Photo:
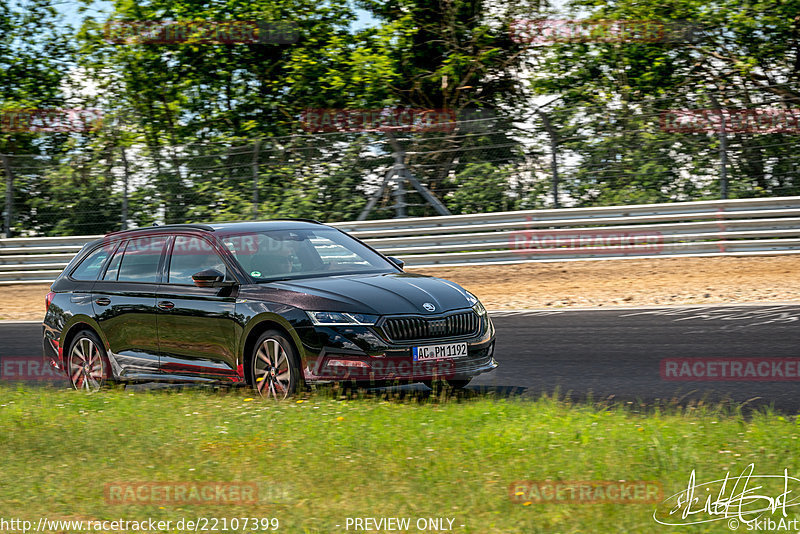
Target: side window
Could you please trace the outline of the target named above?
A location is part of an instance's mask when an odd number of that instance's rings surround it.
[[[158,281],[158,270],[160,259],[166,243],[166,238],[162,236],[147,236],[129,240],[119,266],[117,281],[154,283]]]
[[[75,280],[90,281],[96,280],[101,269],[107,257],[114,248],[109,249],[107,244],[97,248],[86,257],[80,263],[72,272],[70,276]]]
[[[225,263],[208,242],[201,238],[188,236],[176,236],[171,256],[168,283],[173,284],[180,284],[193,285],[192,275],[202,270],[215,269],[227,275]]]
[[[111,259],[108,266],[105,274],[103,277],[103,281],[113,281],[117,280],[119,270],[119,266],[125,250],[127,242],[123,242],[119,247],[114,255]]]

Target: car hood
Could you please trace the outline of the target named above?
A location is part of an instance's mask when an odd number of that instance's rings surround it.
[[[248,287],[241,292],[240,297],[281,303],[312,311],[335,311],[384,315],[401,314],[413,314],[434,315],[451,310],[467,308],[475,303],[464,289],[452,282],[432,277],[403,273],[373,274],[333,276],[274,282]]]

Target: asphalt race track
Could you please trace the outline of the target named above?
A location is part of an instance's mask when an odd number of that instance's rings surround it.
[[[662,378],[661,360],[671,358],[758,358],[775,359],[800,357],[800,305],[772,305],[768,306],[737,306],[500,312],[492,313],[498,340],[496,356],[501,366],[493,372],[476,378],[470,387],[475,392],[491,391],[514,395],[538,395],[555,392],[579,400],[587,398],[650,403],[678,400],[682,403],[704,398],[710,401],[726,399],[752,407],[770,404],[783,411],[795,413],[800,409],[800,380],[747,379],[735,381],[666,380]],[[0,359],[41,354],[41,325],[32,323],[0,323]]]

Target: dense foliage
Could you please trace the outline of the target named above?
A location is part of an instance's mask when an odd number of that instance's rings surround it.
[[[396,161],[392,154],[400,146],[406,168],[455,213],[533,208],[551,204],[552,153],[555,149],[562,204],[581,206],[720,198],[721,142],[726,143],[724,171],[730,197],[799,194],[798,165],[793,149],[800,126],[793,132],[678,133],[661,128],[665,111],[679,109],[800,109],[800,1],[671,0],[571,0],[560,13],[541,3],[499,3],[486,0],[372,0],[316,2],[312,0],[217,0],[201,3],[182,0],[114,0],[108,13],[99,12],[89,0],[73,25],[66,24],[55,0],[36,0],[0,5],[0,112],[31,109],[100,109],[104,118],[100,127],[78,132],[0,131],[3,175],[13,174],[13,230],[15,234],[97,233],[131,224],[299,216],[330,220],[355,219]],[[292,25],[295,39],[270,42],[220,43],[192,37],[167,43],[110,39],[109,21],[122,26],[147,21],[252,21]],[[303,128],[302,113],[309,109],[391,109],[451,110],[457,124],[437,131],[312,133]],[[692,38],[630,39],[524,40],[513,32],[520,22],[544,18],[607,21],[661,21],[692,30]],[[409,216],[435,213],[413,190],[403,197],[389,187],[369,217],[392,217],[394,204],[406,202]]]

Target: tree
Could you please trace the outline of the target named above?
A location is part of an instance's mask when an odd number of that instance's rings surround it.
[[[566,42],[531,48],[543,70],[529,81],[535,93],[562,96],[551,110],[557,118],[566,158],[577,162],[566,176],[568,192],[581,205],[653,202],[719,197],[719,136],[715,134],[683,134],[664,131],[659,122],[665,110],[696,109],[788,108],[797,106],[800,62],[798,2],[749,1],[744,3],[725,0],[708,3],[682,0],[667,3],[651,1],[578,0],[568,3],[573,12],[592,20],[639,21],[662,21],[680,28],[690,23],[703,27],[699,40],[680,38],[658,42]],[[799,191],[791,145],[784,135],[729,134],[729,174],[732,180],[731,195],[794,194]]]
[[[47,182],[43,180],[40,166],[44,163],[33,155],[55,154],[65,149],[70,134],[63,132],[44,135],[31,130],[29,120],[32,110],[65,108],[68,104],[62,88],[69,83],[69,72],[73,64],[75,48],[69,38],[69,27],[63,24],[51,0],[32,0],[22,7],[13,3],[0,3],[0,93],[0,154],[6,154],[14,175],[13,228],[18,234],[42,223],[32,212],[31,203],[47,193]],[[0,174],[5,182],[7,170],[0,168]],[[13,157],[20,154],[32,155],[24,158]]]
[[[511,40],[509,29],[513,8],[479,0],[457,0],[445,3],[427,0],[363,0],[358,3],[382,23],[377,27],[366,29],[359,35],[361,43],[370,44],[371,56],[381,60],[367,63],[365,67],[353,66],[363,80],[378,80],[377,66],[388,71],[383,84],[365,84],[361,91],[363,103],[416,109],[449,110],[460,123],[442,132],[422,133],[398,137],[407,154],[406,166],[435,194],[443,197],[454,183],[451,179],[471,164],[489,161],[497,166],[520,161],[521,153],[512,120],[504,118],[525,105],[523,86],[518,74],[524,65],[523,48]],[[433,209],[411,193],[409,215],[430,215]],[[463,120],[495,117],[491,125]]]

